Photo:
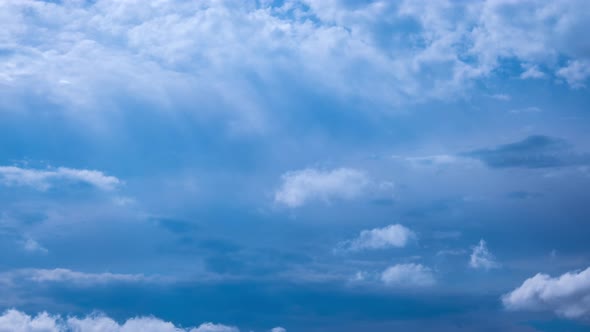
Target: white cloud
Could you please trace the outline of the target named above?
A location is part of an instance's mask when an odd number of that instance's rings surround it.
[[[573,61],[570,61],[567,66],[562,68],[558,70],[557,75],[563,78],[567,81],[569,85],[575,88],[581,88],[585,86],[584,83],[590,76],[590,60],[582,61],[577,60]]]
[[[82,318],[70,317],[65,319],[57,315],[53,316],[46,313],[41,313],[35,316],[31,316],[17,310],[12,309],[5,312],[0,317],[0,332],[239,332],[238,328],[221,324],[205,323],[197,327],[189,328],[178,327],[173,324],[154,317],[138,317],[129,319],[122,324],[117,323],[116,321],[106,316],[100,315],[93,315]]]
[[[281,327],[277,327],[273,328],[269,331],[272,332],[287,332],[287,330],[285,328]]]
[[[22,243],[24,251],[25,250],[32,253],[41,253],[45,254],[49,251],[35,240],[31,238],[26,238]]]
[[[431,269],[420,264],[411,263],[409,264],[398,264],[390,267],[381,273],[381,281],[389,286],[398,287],[425,287],[434,285],[437,282]]]
[[[356,251],[360,250],[369,249],[399,248],[404,247],[408,244],[408,242],[416,238],[416,234],[411,230],[400,224],[395,224],[393,225],[389,225],[382,228],[377,228],[369,230],[364,230],[360,232],[359,237],[353,240],[341,243],[340,246],[346,250]]]
[[[568,318],[581,318],[590,316],[590,267],[584,270],[577,272],[569,272],[554,278],[548,275],[540,273],[524,281],[522,285],[511,292],[502,296],[502,302],[507,309],[516,311],[520,310],[533,311],[552,311],[561,316]]]
[[[590,29],[586,14],[590,8],[586,0],[538,1],[493,0],[470,2],[440,1],[368,1],[353,6],[347,1],[291,0],[275,6],[272,1],[130,1],[122,2],[114,0],[52,2],[28,0],[18,1],[0,2],[0,19],[3,23],[0,41],[5,51],[0,65],[1,103],[15,109],[26,107],[26,98],[41,98],[55,105],[62,105],[73,116],[87,117],[87,111],[108,112],[121,109],[120,96],[131,96],[158,109],[187,111],[186,105],[199,104],[198,113],[228,113],[235,127],[264,128],[271,113],[264,87],[270,87],[277,96],[290,93],[288,89],[276,89],[276,82],[286,82],[285,77],[296,77],[312,89],[345,99],[355,97],[368,103],[387,106],[461,96],[474,81],[494,74],[504,59],[513,59],[530,67],[521,77],[537,77],[539,65],[564,77],[571,85],[578,86],[588,77],[582,63],[588,62],[588,42],[579,35]],[[572,61],[561,71],[557,64],[560,56]],[[258,78],[255,83],[248,79],[253,73]]]
[[[51,282],[66,282],[78,285],[90,285],[114,282],[135,282],[148,281],[154,279],[153,277],[148,277],[141,274],[131,274],[101,273],[88,273],[59,268],[54,269],[33,269],[19,270],[14,272],[15,276],[24,277],[29,280],[40,283]]]
[[[363,172],[355,169],[343,168],[325,171],[308,168],[303,170],[288,172],[282,176],[282,184],[275,194],[275,201],[290,207],[299,207],[311,200],[323,200],[328,201],[332,199],[352,199],[359,196],[367,186],[369,182],[367,175]]]
[[[500,267],[499,263],[496,262],[495,258],[492,253],[488,250],[486,242],[482,238],[476,247],[475,245],[472,249],[472,252],[470,256],[469,266],[475,269],[483,269],[487,270]]]
[[[32,317],[16,310],[9,310],[0,316],[0,332],[59,332],[63,331],[57,317],[51,316],[46,313],[41,313],[34,317]]]
[[[232,326],[228,326],[220,324],[208,323],[204,323],[199,326],[199,327],[191,329],[190,332],[239,332],[238,328]]]
[[[76,169],[61,167],[54,169],[49,169],[43,170],[22,168],[14,166],[0,166],[0,184],[7,186],[28,186],[43,191],[48,189],[60,182],[76,182],[85,183],[106,191],[113,190],[122,183],[118,178],[112,176],[108,176],[101,172],[94,170]]]
[[[546,76],[543,72],[539,70],[537,66],[528,66],[530,67],[525,67],[526,69],[520,76],[521,79],[540,79],[545,77]]]

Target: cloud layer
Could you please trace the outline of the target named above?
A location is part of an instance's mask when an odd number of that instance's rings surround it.
[[[80,169],[76,169],[61,167],[54,169],[49,169],[43,170],[22,168],[14,166],[0,166],[0,184],[7,186],[24,186],[31,187],[35,189],[43,191],[60,184],[71,182],[85,183],[99,189],[108,191],[113,190],[122,183],[117,177],[105,175],[102,171]]]
[[[273,84],[290,78],[313,91],[325,92],[338,99],[356,98],[370,104],[390,106],[427,100],[458,97],[477,80],[489,78],[507,59],[521,65],[522,71],[513,73],[514,77],[539,78],[547,75],[575,87],[583,86],[590,75],[587,43],[579,38],[579,33],[590,29],[585,15],[590,5],[585,0],[566,0],[558,2],[493,0],[472,2],[440,1],[434,4],[417,1],[369,1],[363,2],[302,0],[274,1],[215,1],[183,2],[173,1],[123,2],[111,0],[50,2],[29,0],[22,1],[10,0],[1,3],[3,32],[0,36],[3,60],[0,69],[3,105],[20,110],[27,98],[40,99],[75,113],[82,111],[106,112],[120,109],[128,96],[160,109],[196,111],[185,107],[187,103],[203,105],[195,113],[231,114],[233,127],[263,128],[271,114],[263,110],[274,99],[263,91],[266,86],[279,96],[291,93],[289,89],[277,90]]]
[[[197,327],[189,328],[178,327],[171,323],[152,317],[139,317],[129,319],[122,324],[120,324],[108,317],[101,315],[88,316],[84,318],[80,318],[72,317],[64,318],[43,313],[33,316],[13,309],[5,312],[0,318],[0,332],[239,332],[239,328],[218,324],[208,323],[204,323]]]

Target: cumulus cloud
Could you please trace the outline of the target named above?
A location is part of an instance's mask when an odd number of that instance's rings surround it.
[[[197,327],[187,328],[178,327],[173,324],[154,317],[138,317],[129,319],[122,324],[117,323],[115,320],[103,315],[94,315],[81,318],[73,317],[63,318],[58,315],[50,315],[44,312],[35,316],[31,316],[18,310],[10,309],[0,316],[0,332],[239,332],[239,328],[220,324],[204,323]]]
[[[370,181],[364,172],[355,169],[343,168],[325,171],[308,168],[303,170],[288,172],[282,176],[282,184],[279,189],[275,192],[275,202],[291,207],[299,207],[312,200],[321,200],[328,201],[332,199],[352,199],[359,196],[368,185]]]
[[[552,311],[560,316],[568,318],[581,318],[590,316],[590,267],[582,271],[569,272],[557,277],[552,277],[546,274],[540,273],[524,281],[522,285],[501,298],[505,307],[509,310],[518,311],[522,310],[527,311]]]
[[[434,285],[437,282],[431,269],[420,264],[411,263],[407,264],[398,264],[390,267],[381,273],[381,281],[388,286],[397,287],[425,287]]]
[[[389,225],[382,228],[377,228],[369,230],[362,230],[357,238],[350,241],[346,241],[340,244],[340,248],[345,250],[356,251],[370,249],[400,248],[404,247],[412,240],[416,238],[416,234],[408,228],[399,224],[392,225]]]
[[[272,332],[287,332],[287,330],[285,328],[281,327],[277,327],[273,328],[269,331]]]
[[[76,169],[61,167],[54,169],[47,169],[43,170],[22,168],[14,166],[0,166],[0,184],[7,186],[28,186],[42,191],[46,190],[59,183],[72,182],[84,183],[106,191],[113,190],[122,183],[118,178],[106,175],[102,172],[94,170]]]
[[[495,258],[493,254],[488,250],[486,242],[482,238],[476,247],[475,245],[472,249],[472,252],[470,256],[469,267],[476,269],[483,269],[487,270],[500,267],[499,263],[497,263]]]
[[[286,82],[285,77],[296,77],[312,89],[340,98],[356,97],[368,103],[388,105],[461,96],[475,80],[492,76],[505,58],[534,67],[542,65],[574,86],[579,86],[587,78],[588,44],[579,34],[590,29],[586,14],[590,6],[586,0],[538,1],[479,1],[473,2],[431,1],[365,1],[353,5],[350,1],[293,0],[289,1],[129,1],[123,3],[113,0],[54,2],[26,0],[1,2],[3,60],[0,64],[1,103],[17,109],[29,98],[39,98],[69,110],[106,112],[120,107],[122,96],[132,96],[146,104],[165,109],[186,110],[186,104],[213,105],[217,107],[200,107],[198,112],[227,112],[246,126],[263,127],[270,112],[263,111],[269,98],[261,87],[273,86],[273,93],[286,94],[290,89],[277,90],[275,82]],[[560,56],[570,61],[563,69],[557,65]],[[524,77],[539,76],[531,70]],[[258,80],[248,80],[254,74]]]

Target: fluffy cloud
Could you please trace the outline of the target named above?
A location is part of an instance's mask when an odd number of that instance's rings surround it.
[[[381,281],[389,286],[396,287],[425,287],[434,285],[437,282],[431,269],[420,264],[409,263],[411,264],[398,264],[390,267],[381,273]]]
[[[584,87],[584,83],[590,76],[590,60],[582,61],[575,60],[570,62],[567,66],[562,68],[558,70],[557,75],[565,79],[568,83],[570,85],[576,88]]]
[[[470,2],[438,1],[434,4],[428,1],[365,1],[360,4],[342,0],[324,1],[311,0],[269,1],[213,1],[184,2],[170,0],[132,1],[122,2],[113,0],[52,2],[28,0],[11,0],[0,3],[3,27],[0,39],[3,60],[0,64],[1,105],[15,109],[21,109],[28,97],[40,99],[78,114],[91,110],[106,112],[119,109],[126,96],[132,96],[144,103],[162,109],[188,110],[185,105],[200,104],[198,113],[230,112],[233,126],[263,127],[271,114],[263,110],[273,98],[265,92],[271,85],[274,96],[291,93],[292,89],[277,89],[277,82],[285,83],[287,78],[297,78],[299,85],[343,99],[354,97],[371,104],[388,106],[417,101],[454,97],[463,94],[473,81],[493,75],[506,58],[528,66],[522,77],[539,77],[538,73],[529,69],[541,66],[575,86],[581,85],[587,78],[588,42],[578,36],[590,28],[586,17],[590,4],[583,0],[542,1],[534,0],[523,1],[493,0]],[[560,57],[569,60],[566,65],[559,62]]]
[[[369,230],[364,230],[360,232],[359,237],[353,240],[344,242],[339,246],[346,250],[357,251],[367,249],[380,249],[396,247],[398,248],[405,247],[408,243],[408,242],[416,237],[414,232],[400,224],[394,224],[381,228],[377,228]]]
[[[588,317],[590,314],[590,267],[584,270],[577,272],[569,272],[554,278],[548,275],[540,273],[524,281],[522,285],[511,292],[502,296],[502,301],[507,310],[552,311],[561,316],[569,318],[577,318]]]
[[[13,309],[5,312],[0,318],[0,332],[239,332],[238,328],[221,324],[205,323],[197,327],[189,328],[185,328],[177,327],[173,324],[153,317],[142,317],[132,318],[121,324],[108,317],[100,315],[88,316],[84,318],[71,317],[64,319],[59,316],[53,316],[46,313],[42,313],[35,316],[30,316],[25,313]]]
[[[269,331],[272,332],[287,332],[287,330],[285,328],[281,327],[277,327],[273,328]]]
[[[116,188],[121,182],[118,178],[106,175],[102,172],[94,170],[76,169],[61,167],[54,169],[43,170],[22,168],[14,166],[0,166],[0,184],[7,186],[25,186],[32,187],[38,190],[46,190],[58,183],[63,182],[74,182],[85,183],[100,189],[108,191]]]
[[[469,267],[476,269],[483,269],[487,270],[500,267],[499,263],[497,263],[493,254],[488,250],[486,242],[482,238],[477,246],[473,246],[472,252],[470,256]]]
[[[359,196],[369,183],[367,175],[363,172],[358,170],[346,168],[333,169],[335,170],[326,171],[311,169],[307,169],[285,173],[282,177],[282,184],[275,194],[275,201],[290,207],[298,207],[304,205],[307,201],[319,199],[328,201],[332,199],[351,199]]]

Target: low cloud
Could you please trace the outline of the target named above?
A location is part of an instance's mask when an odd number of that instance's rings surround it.
[[[151,317],[138,317],[129,319],[121,325],[111,318],[101,315],[88,316],[84,318],[71,317],[65,318],[58,315],[51,315],[45,312],[39,314],[35,316],[31,316],[25,313],[13,309],[5,312],[0,317],[0,332],[13,332],[17,331],[36,332],[144,332],[239,332],[238,328],[221,324],[205,323],[197,327],[184,328],[175,326],[173,323],[164,321],[160,319]]]
[[[405,247],[410,241],[416,238],[416,234],[411,230],[404,226],[399,224],[395,224],[381,228],[377,228],[369,230],[363,230],[356,239],[344,242],[340,244],[337,250],[352,251],[356,251],[374,249],[399,248]]]
[[[361,195],[363,191],[369,184],[368,176],[362,171],[348,168],[340,168],[326,171],[309,168],[301,170],[289,172],[282,176],[282,184],[275,194],[275,202],[285,205],[292,208],[299,207],[313,200],[318,200],[329,201],[335,199],[343,199],[347,200],[355,198]]]
[[[44,170],[23,168],[12,166],[0,166],[0,184],[7,186],[31,187],[37,190],[44,191],[59,184],[70,182],[87,184],[102,190],[109,191],[116,189],[122,182],[116,177],[106,175],[101,171],[81,169],[76,169],[61,167],[54,169],[42,169]]]
[[[572,319],[590,317],[590,267],[582,271],[576,272],[568,272],[558,277],[554,278],[546,274],[538,274],[524,281],[522,285],[501,298],[506,309],[513,311],[551,311],[560,316]]]
[[[390,267],[381,273],[381,281],[388,286],[397,287],[426,287],[434,285],[437,282],[431,269],[420,264],[409,263],[411,264],[398,264]]]
[[[496,262],[494,255],[488,250],[487,246],[486,241],[482,239],[478,244],[478,245],[473,247],[472,252],[470,256],[469,267],[476,269],[483,269],[487,270],[500,267],[500,264]]]

